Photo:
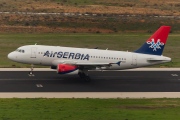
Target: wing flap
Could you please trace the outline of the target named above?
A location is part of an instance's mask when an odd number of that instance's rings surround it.
[[[67,60],[69,61],[55,60],[51,63],[56,66],[59,64],[67,64],[79,66],[83,66],[89,68],[104,67],[109,67],[113,64],[116,64],[120,66],[121,61],[120,61],[113,63],[95,63],[89,62],[83,63],[85,62],[81,63],[83,62],[71,61]]]
[[[109,63],[75,63],[75,65],[77,65],[82,66],[80,65],[85,66],[106,66],[111,64]]]

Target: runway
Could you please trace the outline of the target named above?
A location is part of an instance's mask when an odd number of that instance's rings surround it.
[[[97,71],[89,71],[89,75],[91,76],[92,81],[90,82],[86,82],[82,80],[77,76],[73,75],[69,76],[58,75],[55,71],[35,71],[35,76],[33,77],[28,76],[28,71],[19,71],[21,70],[15,71],[2,71],[1,69],[0,74],[0,92],[180,92],[180,72],[178,71],[173,70],[157,71],[141,71],[137,70],[133,71],[130,70],[126,71],[103,71],[105,72]]]
[[[29,68],[4,68],[0,70],[0,98],[180,98],[180,68],[155,68],[157,69],[151,68],[141,68],[129,70],[117,71],[89,71],[89,75],[91,76],[92,80],[91,82],[86,82],[82,80],[76,75],[65,76],[56,74],[56,71],[45,68],[36,68],[34,74],[36,75],[33,77],[28,76]]]

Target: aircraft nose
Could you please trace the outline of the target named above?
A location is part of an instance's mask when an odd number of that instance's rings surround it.
[[[9,53],[7,57],[9,58],[7,59],[14,60],[15,60],[15,57],[12,51],[11,53]]]

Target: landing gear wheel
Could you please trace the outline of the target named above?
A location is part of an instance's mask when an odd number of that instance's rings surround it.
[[[80,78],[84,78],[85,74],[80,72],[78,74]]]
[[[34,76],[33,72],[31,70],[28,75],[30,76]]]
[[[90,77],[86,74],[82,72],[80,72],[77,74],[81,77],[80,78],[87,82],[90,82],[91,81]]]
[[[34,70],[33,65],[31,65],[31,70],[28,75],[31,76],[35,76],[33,73],[33,68]]]

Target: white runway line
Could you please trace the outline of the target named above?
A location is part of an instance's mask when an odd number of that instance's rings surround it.
[[[99,98],[103,99],[112,98],[123,98],[121,99],[130,98],[128,99],[134,98],[138,99],[139,98],[180,98],[180,92],[23,92],[15,92],[11,93],[7,92],[1,92],[0,94],[0,98]]]

